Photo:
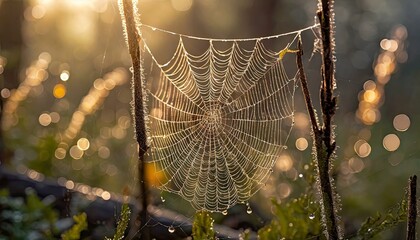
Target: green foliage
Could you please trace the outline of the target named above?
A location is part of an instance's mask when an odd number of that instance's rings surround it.
[[[398,206],[394,208],[389,210],[386,215],[380,213],[376,213],[376,215],[372,217],[368,217],[365,221],[361,226],[359,230],[355,239],[359,239],[363,240],[372,238],[381,232],[396,226],[397,225],[406,221],[407,215],[407,203],[404,199]]]
[[[213,228],[213,224],[214,220],[213,220],[208,212],[204,211],[200,211],[195,214],[193,225],[192,228],[192,235],[194,239],[199,240],[214,240],[215,238],[215,233]]]
[[[37,158],[34,160],[27,163],[28,168],[35,170],[49,176],[53,175],[54,169],[53,163],[54,155],[56,149],[58,145],[57,141],[54,135],[50,134],[39,138],[36,145],[35,144],[34,149],[37,154]]]
[[[81,232],[87,229],[88,227],[87,220],[87,216],[84,212],[77,215],[73,216],[73,220],[75,221],[75,224],[67,231],[61,235],[61,238],[64,240],[76,240],[80,239]]]
[[[305,239],[320,236],[322,231],[320,217],[319,205],[313,202],[313,196],[306,194],[298,198],[292,200],[285,204],[278,203],[276,200],[271,200],[274,207],[274,219],[266,226],[258,231],[259,239],[263,240],[294,239]]]
[[[22,198],[14,198],[10,197],[8,191],[3,188],[0,192],[0,239],[55,239],[54,234],[56,231],[54,225],[57,220],[58,214],[51,206],[52,201],[48,197],[42,200],[40,200],[34,191],[30,190],[27,191],[26,201]]]
[[[113,240],[120,240],[124,238],[124,234],[128,226],[129,220],[130,219],[131,211],[127,203],[125,203],[122,205],[122,209],[120,215],[120,219],[119,219],[115,235],[114,236],[112,239]],[[110,238],[104,238],[107,240],[111,240]]]

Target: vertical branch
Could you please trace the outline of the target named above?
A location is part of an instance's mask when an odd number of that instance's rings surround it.
[[[317,123],[315,111],[312,103],[306,77],[303,66],[302,58],[303,54],[301,38],[299,36],[298,45],[297,58],[296,60],[298,68],[299,76],[305,101],[307,109],[309,113],[310,118],[313,132],[315,138],[318,138],[320,131],[318,127],[318,123]]]
[[[320,92],[323,117],[323,131],[325,132],[323,141],[326,145],[327,149],[327,153],[330,157],[335,149],[335,142],[333,141],[332,122],[332,117],[334,116],[336,108],[336,97],[333,96],[334,83],[335,79],[334,78],[335,68],[333,58],[333,40],[332,19],[331,12],[333,4],[333,0],[321,0],[321,11],[317,12],[320,23],[322,43],[322,65],[321,69],[322,73],[322,83]]]
[[[336,107],[336,98],[333,94],[335,81],[334,76],[335,70],[333,58],[334,41],[332,27],[333,20],[332,15],[332,10],[333,0],[320,0],[320,8],[317,14],[320,22],[322,43],[322,65],[321,69],[322,77],[322,82],[320,92],[320,99],[322,111],[322,116],[323,122],[321,128],[318,124],[314,108],[312,104],[302,63],[302,48],[300,39],[298,45],[299,50],[297,54],[297,63],[304,96],[311,121],[313,133],[317,169],[318,187],[319,192],[323,223],[327,239],[332,240],[341,239],[339,231],[335,197],[330,176],[331,163],[333,155],[335,151],[336,145],[334,141],[334,134],[332,124],[332,119],[335,113]]]
[[[146,128],[144,116],[142,81],[141,58],[141,52],[140,47],[142,40],[136,28],[135,10],[132,0],[120,0],[120,10],[122,17],[123,25],[125,32],[130,55],[132,59],[133,71],[133,79],[132,83],[133,95],[133,108],[135,125],[136,137],[139,147],[139,161],[138,165],[139,185],[139,189],[141,210],[137,220],[137,222],[142,234],[142,239],[150,239],[150,234],[146,227],[146,223],[149,216],[147,211],[148,201],[148,191],[145,179],[145,154],[148,148],[147,143]]]
[[[415,240],[416,238],[416,230],[417,210],[417,198],[416,194],[417,182],[417,177],[418,176],[414,175],[409,178],[408,200],[408,216],[407,223],[407,240]]]
[[[335,198],[330,176],[331,160],[336,147],[334,140],[334,135],[332,127],[332,119],[335,113],[336,107],[336,98],[333,94],[335,81],[334,76],[335,70],[333,58],[334,45],[333,30],[333,18],[332,14],[333,0],[321,0],[320,10],[317,14],[320,22],[322,46],[322,82],[320,92],[321,104],[323,120],[323,124],[321,132],[316,140],[316,149],[319,181],[322,206],[324,223],[328,239],[340,239],[337,215],[337,210],[335,204]]]

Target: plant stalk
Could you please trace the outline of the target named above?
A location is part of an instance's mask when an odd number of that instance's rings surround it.
[[[331,20],[331,16],[332,0],[321,0],[321,10],[317,14],[320,22],[322,47],[322,68],[321,66],[322,82],[320,92],[320,98],[322,113],[323,124],[321,128],[317,121],[316,114],[311,99],[306,78],[303,67],[302,60],[303,51],[300,38],[298,44],[297,62],[302,89],[312,126],[314,142],[316,154],[317,172],[319,183],[319,191],[321,199],[320,203],[322,211],[323,223],[327,239],[332,240],[341,239],[340,235],[337,216],[333,189],[330,174],[331,164],[332,158],[336,148],[332,124],[332,120],[336,109],[336,98],[333,94],[334,86],[334,76],[335,68],[333,58],[333,34]]]
[[[414,175],[409,178],[408,200],[408,211],[407,218],[408,216],[407,223],[407,240],[416,240],[416,224],[418,212],[417,211],[417,197],[416,193],[417,183],[417,177],[418,176]]]
[[[124,26],[130,55],[132,59],[133,71],[133,79],[132,83],[133,95],[133,103],[136,137],[139,147],[139,156],[138,169],[140,202],[141,210],[137,218],[137,227],[140,229],[141,239],[150,239],[150,234],[149,230],[146,226],[147,221],[149,218],[147,207],[148,207],[148,189],[145,180],[145,155],[148,150],[146,128],[144,117],[143,95],[142,84],[141,52],[140,47],[142,40],[137,30],[136,25],[135,13],[132,0],[120,0],[122,3],[123,28]]]

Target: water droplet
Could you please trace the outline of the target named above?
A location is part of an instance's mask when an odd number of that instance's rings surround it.
[[[303,174],[299,174],[299,176],[298,174],[299,178],[303,178]]]
[[[289,223],[288,225],[289,227],[293,227],[293,223]]]
[[[247,212],[246,210],[247,214],[251,214],[252,213],[252,209],[250,207],[249,205],[247,208]]]
[[[370,228],[366,231],[371,232],[373,230]]]
[[[312,212],[309,216],[309,219],[313,220],[315,218],[315,214],[313,213]]]
[[[229,211],[225,210],[221,212],[223,213],[222,214],[226,216],[228,213],[228,212]]]
[[[166,201],[161,195],[161,201],[164,202]]]
[[[175,232],[175,228],[172,226],[171,225],[168,229],[169,233],[174,233]]]

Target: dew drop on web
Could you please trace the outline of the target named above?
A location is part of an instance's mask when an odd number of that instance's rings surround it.
[[[246,209],[247,214],[251,214],[252,212],[252,210],[250,206],[248,204],[247,211]]]

